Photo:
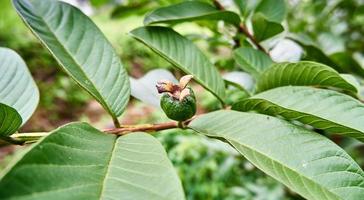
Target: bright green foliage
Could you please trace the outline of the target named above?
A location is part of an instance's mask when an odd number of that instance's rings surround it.
[[[361,97],[363,70],[361,61],[360,44],[348,43],[348,38],[361,36],[362,15],[349,18],[357,20],[357,24],[349,22],[343,26],[341,17],[333,16],[334,21],[329,23],[329,13],[340,13],[344,20],[351,12],[335,12],[336,7],[348,6],[350,1],[338,1],[328,5],[323,1],[312,1],[312,9],[321,14],[311,20],[303,21],[304,29],[300,30],[289,20],[285,20],[287,6],[295,6],[289,9],[293,13],[302,4],[293,2],[286,5],[286,0],[234,0],[235,5],[225,5],[225,1],[212,2],[165,0],[152,1],[138,0],[122,2],[113,12],[113,16],[141,15],[153,9],[144,19],[145,26],[132,30],[129,36],[144,44],[176,68],[175,75],[188,74],[213,95],[205,96],[196,93],[203,112],[231,105],[236,111],[223,110],[198,116],[187,125],[190,130],[180,132],[198,132],[209,137],[222,140],[236,149],[223,147],[230,157],[225,160],[215,153],[221,143],[208,144],[202,140],[190,146],[182,145],[183,141],[175,141],[182,150],[188,150],[190,155],[173,159],[175,163],[184,165],[183,170],[178,169],[184,182],[193,180],[194,184],[185,184],[188,199],[244,199],[248,198],[277,199],[298,197],[291,190],[308,199],[333,200],[340,199],[356,200],[364,197],[364,172],[345,151],[336,145],[351,146],[340,142],[343,136],[348,136],[364,141],[364,104],[356,99]],[[0,176],[0,199],[80,199],[181,200],[185,198],[181,183],[161,144],[150,135],[128,129],[115,129],[102,132],[85,123],[72,123],[55,130],[32,146],[13,162]],[[78,9],[62,1],[50,0],[13,0],[15,9],[26,24],[72,78],[101,104],[113,118],[115,126],[120,126],[117,117],[123,113],[129,100],[129,78],[117,54],[102,33],[92,21]],[[12,135],[32,114],[38,101],[38,91],[24,63],[17,54],[7,49],[0,48],[0,138],[9,142],[33,142],[46,133],[20,133]],[[179,121],[190,119],[196,112],[195,96],[182,96],[182,81],[167,90],[175,99],[165,93],[161,99],[161,107],[170,118]],[[149,50],[141,50],[131,41],[119,48],[130,62],[132,73],[137,76],[155,66],[161,67],[150,54]],[[282,185],[275,183],[279,189],[269,189],[253,182],[259,182],[263,172],[280,181],[292,190],[284,189]],[[235,162],[239,153],[262,171],[248,181],[242,171],[254,170],[253,166]],[[133,89],[147,85],[137,96],[154,95],[151,99],[156,100],[155,80],[145,84],[133,85]],[[170,27],[183,22],[195,22],[194,26],[186,23],[176,28],[187,28],[188,35],[182,36]],[[163,129],[163,125],[143,124],[139,130],[153,131]],[[321,62],[274,63],[271,59],[297,61],[301,58]],[[98,6],[113,2],[108,0],[90,0],[91,4]],[[274,196],[260,196],[265,190],[278,191]],[[208,52],[202,52],[191,40],[203,45]],[[335,143],[325,136],[327,132],[336,135]],[[236,66],[247,72],[229,72]],[[24,58],[35,57],[33,53],[25,52]],[[307,37],[299,37],[297,33],[307,31]],[[201,142],[214,149],[201,148]],[[321,32],[314,26],[321,26],[326,30]],[[202,177],[210,184],[200,184]],[[174,76],[167,72],[169,79],[174,80]],[[113,34],[119,35],[116,25]],[[213,63],[222,70],[223,77]],[[157,26],[153,24],[163,24],[169,27]],[[348,35],[341,41],[342,34]],[[289,29],[282,33],[288,24]],[[63,91],[63,96],[70,95]]]
[[[283,26],[278,23],[269,21],[265,16],[260,13],[253,15],[253,17],[252,22],[254,34],[255,39],[259,42],[263,41],[272,37],[280,33],[284,30]]]
[[[318,63],[306,61],[302,61],[297,63],[279,63],[272,66],[263,72],[259,78],[257,82],[257,89],[259,92],[282,86],[292,85],[301,86],[309,86],[330,87],[337,88],[343,90],[348,91],[355,94],[357,91],[356,87],[347,81],[338,73],[333,69],[325,65]]]
[[[134,38],[140,41],[149,47],[154,51],[178,68],[188,74],[193,75],[195,80],[211,92],[220,99],[223,99],[225,95],[225,89],[224,82],[220,75],[214,66],[209,60],[191,41],[169,28],[163,27],[149,26],[151,27],[142,27],[134,30],[130,33]]]
[[[22,119],[18,112],[13,108],[1,103],[0,104],[0,137],[4,137],[8,136],[12,134],[18,130],[22,122]]]
[[[124,199],[128,200],[143,199],[168,199],[183,200],[184,196],[180,182],[161,144],[150,135],[143,133],[134,133],[118,138],[114,135],[105,134],[84,123],[74,123],[58,129],[28,150],[0,180],[0,192],[2,199],[60,199],[96,199]]]
[[[37,87],[26,65],[22,59],[17,53],[12,50],[5,48],[0,48],[0,102],[9,106],[15,109],[20,115],[22,119],[22,125],[28,120],[35,110],[38,104],[39,100],[39,92]]]
[[[273,62],[269,56],[261,51],[254,49],[250,47],[241,47],[235,50],[234,51],[234,58],[238,65],[245,71],[253,75],[257,78],[258,78],[261,73],[271,65],[273,64]]]
[[[101,103],[104,108],[115,118],[123,113],[129,98],[130,89],[128,76],[120,61],[119,57],[101,32],[91,20],[79,10],[64,2],[49,0],[13,0],[14,4],[19,14],[32,31],[49,50],[68,74],[82,87],[86,90]]]
[[[364,172],[344,150],[328,139],[320,135],[282,120],[265,115],[232,111],[218,111],[199,117],[192,121],[189,127],[207,136],[220,138],[225,140],[233,146],[245,157],[264,172],[280,181],[307,199],[329,199],[327,200],[340,199],[353,200],[360,199],[364,194]]]
[[[264,15],[267,20],[273,22],[280,23],[284,20],[286,13],[286,9],[285,0],[262,0],[258,5],[255,11],[256,13],[260,13]]]
[[[234,105],[232,109],[243,111],[255,110],[259,112],[276,116],[279,115],[291,120],[296,120],[306,124],[308,124],[316,128],[325,130],[330,133],[350,136],[358,139],[364,142],[364,105],[357,100],[351,97],[335,91],[299,86],[287,86],[266,91]]]
[[[90,3],[94,6],[101,6],[108,3],[110,1],[108,0],[90,0]]]
[[[216,8],[210,4],[198,1],[186,1],[181,3],[176,4],[165,7],[158,8],[147,15],[144,20],[144,24],[146,25],[158,23],[172,23],[187,22],[199,20],[224,20],[224,21],[238,26],[240,22],[240,17],[236,13],[229,11],[221,11]]]

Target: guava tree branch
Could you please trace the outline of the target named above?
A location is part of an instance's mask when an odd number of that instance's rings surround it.
[[[182,128],[186,126],[193,118],[186,121],[179,123],[173,121],[161,123],[153,124],[130,125],[123,125],[122,124],[120,128],[115,128],[102,130],[104,133],[117,135],[119,136],[134,132],[152,132],[176,128]],[[16,133],[10,136],[11,137],[4,138],[0,140],[0,146],[4,146],[13,144],[16,145],[20,145],[29,144],[33,143],[37,141],[41,138],[49,135],[51,133],[45,132],[34,132],[30,133]]]
[[[242,23],[239,23],[241,24],[237,27],[238,29],[238,34],[244,34],[256,47],[257,48],[263,52],[269,55],[267,51],[263,48],[253,35],[249,32],[246,26]],[[218,8],[220,10],[225,10],[224,6],[217,0],[213,0],[213,2],[216,8]],[[238,47],[240,46],[240,42],[239,40],[235,40],[235,43],[236,41]]]
[[[118,135],[124,135],[133,132],[151,132],[169,129],[176,128],[178,127],[178,123],[173,121],[172,122],[168,122],[155,124],[151,124],[133,125],[122,125],[121,128],[117,128],[109,129],[104,130],[105,133],[113,134]]]

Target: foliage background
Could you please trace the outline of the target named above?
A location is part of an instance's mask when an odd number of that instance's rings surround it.
[[[301,198],[282,185],[258,170],[250,163],[239,156],[228,145],[180,130],[168,130],[156,135],[165,146],[169,156],[182,180],[188,199],[289,199],[297,199]],[[103,110],[87,93],[83,91],[58,68],[56,62],[27,29],[16,14],[9,0],[0,0],[1,9],[0,16],[0,46],[14,49],[23,57],[27,64],[40,89],[41,97],[37,111],[23,129],[24,132],[31,131],[48,131],[68,122],[80,120],[90,122],[101,128],[113,126]],[[290,0],[288,4],[288,14],[285,28],[291,32],[309,37],[327,54],[342,52],[352,55],[363,65],[364,35],[364,0]],[[178,0],[165,0],[153,1],[139,0],[137,1],[124,1],[120,4],[110,1],[91,1],[92,5],[81,1],[85,6],[85,12],[89,13],[117,50],[130,75],[138,79],[149,71],[156,68],[164,68],[169,70],[179,77],[181,73],[171,68],[169,64],[127,35],[130,30],[142,25],[143,15],[148,11],[160,5],[168,5]],[[209,56],[221,71],[238,69],[232,60],[229,39],[231,33],[227,30],[221,30],[218,25],[201,22],[197,24],[184,23],[175,27],[194,40]],[[137,100],[133,99],[122,119],[123,123],[153,123],[167,119],[160,110]],[[306,55],[296,45],[286,46],[279,48],[271,49],[271,55],[275,60],[296,59],[304,59]],[[357,162],[363,166],[363,146],[352,140],[340,138],[334,138],[338,143],[346,149]],[[211,95],[198,86],[194,86],[198,93],[199,113],[216,109],[218,104]],[[0,167],[4,168],[13,155],[27,147],[8,147],[0,149]],[[287,55],[288,47],[297,49],[298,55]],[[275,44],[280,40],[274,40],[263,45],[269,46]],[[230,1],[222,1],[228,5],[232,5]]]

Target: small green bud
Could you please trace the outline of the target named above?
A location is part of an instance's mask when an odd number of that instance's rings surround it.
[[[192,75],[188,75],[181,78],[179,85],[174,84],[169,81],[162,81],[158,82],[157,88],[159,93],[163,93],[160,103],[161,107],[167,116],[171,119],[178,121],[184,121],[194,116],[196,112],[196,101],[195,96],[193,91],[190,87],[186,87],[188,82],[192,79]]]

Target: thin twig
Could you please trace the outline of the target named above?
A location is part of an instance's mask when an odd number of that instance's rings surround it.
[[[152,132],[176,128],[185,128],[195,117],[192,118],[183,122],[178,123],[174,121],[167,122],[155,124],[128,125],[123,125],[119,128],[106,129],[102,132],[109,134],[114,134],[119,136],[134,132]],[[4,146],[13,144],[17,145],[21,145],[28,144],[36,142],[43,137],[47,136],[51,133],[45,132],[34,132],[30,133],[16,133],[6,138],[2,138],[0,141],[0,146]]]
[[[241,33],[245,35],[256,47],[257,48],[268,55],[269,55],[267,51],[265,50],[263,46],[261,46],[259,42],[255,39],[255,37],[251,34],[243,23],[239,23],[241,24],[237,27],[238,29],[238,34]],[[220,10],[225,10],[224,6],[217,0],[213,0],[213,2],[216,8]],[[236,46],[238,47],[240,46],[240,42],[237,38],[235,41],[236,42]]]
[[[177,122],[165,122],[167,123],[153,124],[147,124],[132,126],[125,126],[120,128],[108,129],[103,131],[106,133],[108,133],[118,135],[124,135],[128,133],[135,132],[152,132],[156,131],[169,129],[173,128],[177,128],[178,126]]]
[[[120,128],[109,129],[103,130],[103,132],[118,135],[124,135],[133,132],[153,132],[157,131],[170,129],[177,128],[183,128],[187,126],[196,116],[195,116],[190,119],[183,122],[179,122],[179,123],[174,121],[161,123],[156,124],[152,124],[132,125],[122,125],[122,127]]]
[[[241,33],[242,33],[247,36],[256,47],[260,50],[268,55],[269,55],[267,51],[265,50],[263,46],[262,47],[258,41],[257,41],[253,35],[249,33],[248,29],[245,27],[243,23],[241,23],[238,28],[238,32]]]

